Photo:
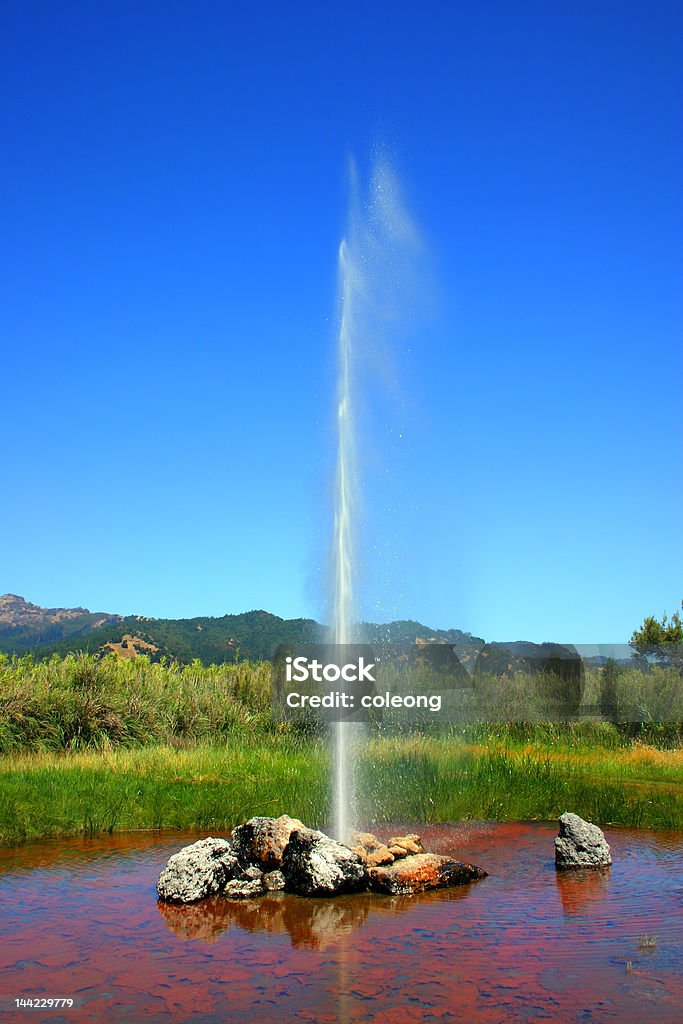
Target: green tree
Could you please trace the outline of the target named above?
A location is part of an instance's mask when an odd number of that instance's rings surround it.
[[[683,621],[680,614],[677,610],[669,620],[666,612],[660,620],[653,616],[646,617],[641,627],[633,632],[630,643],[635,647],[639,648],[669,644],[683,643]]]
[[[641,667],[656,664],[673,667],[683,671],[683,621],[679,612],[674,612],[670,619],[665,613],[660,620],[653,616],[647,617],[639,629],[633,632],[630,643],[633,648],[635,659],[641,663]]]

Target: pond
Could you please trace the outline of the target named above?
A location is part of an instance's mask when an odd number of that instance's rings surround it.
[[[249,902],[214,899],[186,907],[157,903],[154,885],[169,855],[200,836],[179,833],[133,834],[96,839],[53,840],[0,851],[1,1018],[86,1024],[160,1022],[309,1022],[313,1024],[375,1024],[597,1022],[680,1024],[683,988],[683,834],[606,829],[615,862],[609,871],[556,873],[552,859],[556,824],[533,823],[424,825],[404,821],[378,831],[381,837],[408,831],[421,833],[426,848],[480,864],[490,876],[472,885],[410,897],[390,897],[369,893],[318,901],[278,893]],[[73,1008],[19,1008],[14,1000],[74,999]]]

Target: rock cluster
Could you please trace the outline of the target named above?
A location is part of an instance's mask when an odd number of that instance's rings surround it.
[[[555,841],[555,861],[557,869],[586,868],[598,868],[610,866],[612,862],[610,848],[601,829],[597,826],[586,821],[576,814],[569,812],[564,812],[559,819],[560,832]]]
[[[369,833],[354,833],[352,848],[340,843],[319,831],[310,829],[297,819],[283,815],[279,818],[255,817],[234,829],[231,840],[207,838],[186,847],[171,857],[158,879],[157,890],[160,900],[172,903],[190,903],[215,895],[236,898],[256,897],[271,891],[283,890],[303,896],[324,897],[372,889],[383,893],[407,894],[469,882],[486,876],[482,869],[441,856],[425,853],[418,835],[397,836],[384,843]]]
[[[369,868],[390,864],[407,856],[420,854],[425,852],[419,836],[415,834],[391,838],[385,844],[379,840],[372,833],[355,832],[351,834],[354,845],[350,848],[359,855]]]

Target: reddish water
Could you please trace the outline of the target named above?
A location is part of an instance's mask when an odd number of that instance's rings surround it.
[[[157,904],[153,884],[168,856],[195,835],[118,836],[106,840],[49,842],[0,853],[1,1004],[4,1019],[105,1024],[276,1022],[403,1024],[434,1022],[470,1024],[617,1022],[681,1024],[683,1002],[683,835],[610,831],[614,865],[608,873],[556,874],[552,861],[555,826],[529,824],[429,826],[408,828],[422,833],[427,847],[479,863],[491,876],[469,887],[408,898],[357,895],[322,902],[281,895],[246,902],[215,900],[184,908]],[[14,1010],[14,998],[38,996],[75,998],[72,1010]],[[654,948],[640,948],[640,937],[656,933]]]

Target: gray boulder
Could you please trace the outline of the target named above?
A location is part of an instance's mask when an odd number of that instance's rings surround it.
[[[285,888],[286,881],[283,873],[279,869],[263,874],[263,883],[267,891],[279,891]]]
[[[264,885],[262,873],[259,873],[259,878],[254,878],[244,877],[235,879],[228,881],[222,891],[221,895],[226,897],[237,898],[250,898],[260,896],[264,894],[266,890]]]
[[[258,816],[235,828],[232,833],[232,847],[239,860],[244,864],[252,863],[257,865],[265,872],[281,869],[283,852],[294,829],[306,829],[305,825],[297,819],[293,819],[284,814],[277,818]]]
[[[366,866],[360,856],[347,847],[335,841],[323,833],[303,828],[292,832],[282,857],[282,871],[285,877],[287,890],[304,896],[333,896],[342,893],[360,891],[367,886]]]
[[[610,848],[601,829],[595,825],[570,812],[564,812],[559,819],[560,832],[555,841],[555,863],[557,869],[586,868],[597,868],[609,866],[612,862]]]
[[[190,903],[220,892],[229,880],[243,872],[231,848],[230,843],[223,839],[208,837],[184,848],[170,858],[165,869],[161,872],[157,885],[158,898],[166,901],[180,903]]]

